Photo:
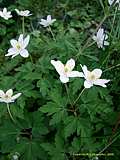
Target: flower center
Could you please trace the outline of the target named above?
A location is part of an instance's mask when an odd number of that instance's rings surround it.
[[[5,95],[5,99],[8,99],[10,97],[7,95]]]
[[[66,66],[64,69],[64,70],[66,74],[69,70]]]
[[[21,47],[19,43],[16,45],[17,50],[18,48],[18,51]]]
[[[89,71],[88,76],[87,78],[91,81],[92,81],[96,80],[96,76],[91,72],[90,73]]]

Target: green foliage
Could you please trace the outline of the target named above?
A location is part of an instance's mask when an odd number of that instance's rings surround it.
[[[120,105],[120,81],[119,83],[120,76],[120,61],[119,57],[120,47],[120,11],[117,12],[114,5],[110,7],[107,0],[92,1],[84,0],[43,0],[18,0],[14,1],[10,0],[0,0],[0,8],[6,7],[12,11],[13,18],[8,20],[7,21],[0,17],[0,89],[5,91],[11,88],[14,90],[14,93],[23,93],[15,102],[10,104],[10,111],[15,120],[15,123],[11,120],[5,103],[0,103],[0,160],[13,160],[13,155],[17,154],[20,160],[80,160],[92,160],[96,157],[89,156],[77,156],[77,154],[85,153],[114,153],[114,157],[110,156],[98,157],[100,159],[118,160],[120,156],[119,150],[120,142],[119,130],[120,118]],[[85,89],[78,100],[75,102],[82,90],[84,85],[84,81],[83,78],[70,78],[70,82],[66,85],[60,82],[58,73],[56,71],[50,63],[51,59],[57,59],[64,63],[71,58],[75,59],[76,63],[75,70],[81,71],[80,64],[85,65],[91,70],[95,68],[101,68],[103,71],[102,78],[110,79],[110,83],[104,88],[98,86],[94,86],[89,89]],[[27,58],[16,56],[15,58],[5,57],[5,55],[10,47],[10,40],[19,36],[22,32],[22,18],[18,16],[14,10],[16,8],[23,10],[30,9],[32,16],[25,18],[25,35],[30,34],[30,43],[28,46],[28,50],[31,55]],[[109,37],[110,45],[104,49],[97,48],[96,43],[93,43],[92,36],[99,24],[104,27]],[[56,22],[51,26],[55,39],[55,41],[48,29],[43,27],[38,24],[41,18],[45,18],[49,13],[54,18],[56,18]],[[101,24],[104,17],[108,16]]]

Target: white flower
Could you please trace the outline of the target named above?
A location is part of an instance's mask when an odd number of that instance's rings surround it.
[[[90,88],[94,85],[98,85],[104,87],[106,87],[106,83],[107,83],[111,80],[101,79],[100,79],[102,72],[102,70],[100,69],[94,69],[94,70],[90,72],[89,70],[88,72],[87,66],[84,65],[84,66],[81,65],[83,72],[84,77],[83,75],[84,79],[85,77],[84,87],[86,88]]]
[[[43,19],[41,19],[41,22],[38,22],[42,25],[44,26],[42,27],[47,27],[53,24],[56,20],[57,19],[51,19],[51,15],[48,15],[47,18],[47,20]]]
[[[13,47],[8,50],[8,54],[4,55],[7,56],[12,56],[12,58],[20,54],[21,56],[25,58],[29,56],[29,54],[27,50],[25,49],[27,46],[29,42],[30,36],[29,35],[25,38],[23,38],[23,34],[20,34],[19,39],[18,37],[18,41],[14,39],[10,40],[10,42],[12,46]]]
[[[7,8],[4,8],[3,11],[0,11],[0,16],[6,20],[7,20],[12,17],[10,10],[8,13]]]
[[[109,42],[106,41],[108,37],[104,32],[104,29],[102,28],[101,27],[98,31],[96,37],[95,35],[92,37],[95,42],[97,42],[98,48],[103,48],[104,45],[107,46],[109,45]]]
[[[14,10],[16,11],[18,15],[25,17],[31,16],[32,14],[31,15],[29,10],[21,11],[20,11],[17,9]]]
[[[13,157],[13,160],[18,160],[19,156],[18,158],[18,155],[13,155],[12,159]]]
[[[18,160],[20,155],[18,152],[14,152],[16,153],[12,156],[12,160]]]
[[[109,5],[112,5],[115,0],[108,0]]]
[[[6,91],[6,93],[2,90],[0,90],[0,102],[11,103],[15,101],[20,95],[21,97],[21,93],[18,93],[13,96],[13,90],[12,89],[8,89],[10,90]]]
[[[120,0],[115,0],[117,1],[113,0],[108,0],[109,5],[112,5],[115,1],[115,5],[116,4],[120,2]]]
[[[83,77],[83,76],[82,72],[74,71],[72,71],[75,66],[75,62],[74,59],[70,59],[70,61],[69,59],[65,65],[60,61],[51,60],[51,64],[53,65],[60,76],[60,79],[62,83],[67,83],[69,81],[69,77]]]
[[[116,4],[118,4],[118,10],[120,10],[120,0],[115,0],[117,1],[113,0],[108,0],[109,5],[111,6],[113,3]],[[115,2],[116,3],[114,3],[114,2]]]

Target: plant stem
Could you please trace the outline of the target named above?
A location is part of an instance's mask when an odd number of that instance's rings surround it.
[[[113,140],[112,142],[111,142],[104,148],[99,152],[99,154],[103,152],[111,145],[120,137],[120,134],[118,134]]]
[[[113,17],[112,28],[110,33],[110,37],[114,28],[115,21],[117,14],[118,8],[117,6]]]
[[[69,102],[71,106],[72,110],[70,109],[66,109],[69,111],[73,112],[76,117],[77,115],[77,114],[71,102],[68,90],[67,84],[65,84],[65,86],[68,98]]]
[[[30,57],[31,62],[33,65],[33,60],[31,55],[29,55]]]
[[[49,25],[49,30],[52,36],[54,41],[56,42],[56,40],[53,32],[52,31],[51,27]]]
[[[115,11],[114,18],[113,16],[112,28],[110,34],[110,38],[113,31],[116,17],[118,9],[118,6]],[[110,56],[111,52],[109,52],[109,53],[104,60],[102,64],[102,67],[104,65]]]
[[[10,111],[10,108],[8,102],[7,104],[7,109],[11,119],[14,123],[16,123]]]
[[[72,107],[72,105],[69,94],[68,87],[66,83],[65,86],[68,98],[69,102],[71,105]]]
[[[83,88],[83,89],[80,93],[76,100],[74,101],[73,106],[74,106],[79,99],[82,94],[85,90],[85,88]]]
[[[116,65],[111,67],[104,70],[103,72],[105,72],[109,70],[113,69],[117,67],[120,67],[120,64],[118,64]]]
[[[120,112],[116,123],[114,128],[112,130],[112,134],[109,140],[109,144],[113,138],[114,134],[115,134],[118,127],[120,123]]]
[[[22,18],[22,28],[23,36],[25,33],[25,26],[24,19],[24,15]]]
[[[84,50],[90,46],[91,46],[92,42],[90,45],[89,43],[94,35],[104,22],[108,16],[106,15],[105,15],[102,20],[99,24],[96,29],[91,36],[90,36],[85,44],[84,46],[83,44],[83,49],[82,47],[81,52],[79,48],[80,53],[79,53],[75,56],[78,57]]]

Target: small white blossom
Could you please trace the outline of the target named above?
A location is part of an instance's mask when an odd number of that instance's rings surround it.
[[[25,17],[31,16],[32,14],[31,15],[29,10],[21,11],[20,11],[17,9],[14,10],[16,11],[18,15]]]
[[[115,0],[117,1],[113,0],[108,0],[108,2],[110,6],[115,2],[115,4],[119,4],[120,2],[120,0]]]
[[[108,0],[109,5],[112,5],[115,0]]]
[[[12,17],[11,12],[6,10],[8,9],[6,8],[4,8],[3,11],[0,11],[0,16],[6,20],[7,20]]]
[[[93,157],[92,160],[98,160],[100,159],[96,156],[97,157]]]
[[[14,152],[16,153],[12,156],[12,160],[18,160],[20,156],[21,155],[17,152]]]
[[[14,90],[10,89],[9,90],[5,92],[2,90],[0,90],[0,102],[10,103],[14,102],[17,98],[21,96],[21,93],[18,93],[13,96],[13,91]]]
[[[18,155],[13,155],[12,159],[13,158],[12,160],[18,160],[19,156],[18,158]]]
[[[113,5],[113,2],[115,5],[118,4],[118,10],[120,10],[120,0],[117,0],[115,1],[115,0],[108,0],[108,2],[110,6]],[[115,2],[115,3],[114,2]]]
[[[83,77],[85,78],[84,87],[86,88],[90,88],[94,85],[98,85],[104,87],[106,87],[106,83],[107,83],[111,80],[101,79],[100,78],[102,74],[102,70],[100,69],[94,69],[94,70],[90,72],[87,68],[88,67],[84,65],[84,66],[81,65],[83,72]]]
[[[110,43],[106,41],[108,38],[107,34],[104,33],[104,29],[103,28],[99,28],[99,29],[96,36],[95,35],[92,37],[95,42],[97,43],[98,47],[99,48],[103,48],[103,46],[108,46],[109,44]]]
[[[20,34],[19,39],[18,37],[18,41],[14,39],[10,40],[10,42],[12,46],[13,47],[8,50],[8,54],[4,55],[7,56],[12,56],[12,58],[20,54],[21,56],[25,58],[29,56],[29,54],[27,50],[25,49],[27,46],[29,42],[30,38],[29,34],[26,38],[23,38],[23,34]]]
[[[74,71],[73,70],[74,66],[75,68],[75,63],[74,59],[70,59],[70,61],[69,59],[65,65],[60,61],[51,60],[51,64],[53,65],[60,76],[60,79],[62,83],[66,83],[69,82],[69,77],[83,77],[83,76],[82,72]]]
[[[42,27],[47,27],[53,24],[56,20],[57,19],[51,19],[51,15],[48,15],[47,18],[47,20],[43,19],[41,19],[41,22],[38,22],[42,25],[44,26]]]

